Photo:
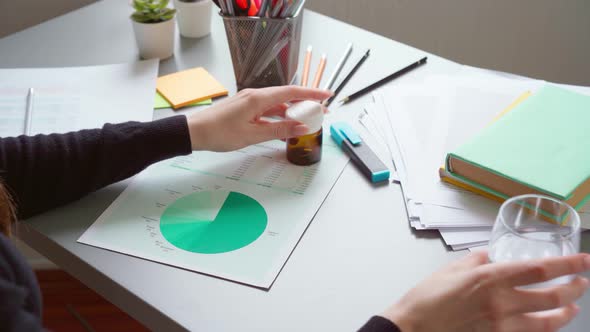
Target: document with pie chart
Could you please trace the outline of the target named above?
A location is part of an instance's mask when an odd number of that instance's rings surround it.
[[[324,142],[322,160],[317,164],[303,167],[291,164],[286,160],[284,142],[274,141],[227,153],[195,152],[190,155],[171,159],[153,165],[137,175],[130,185],[80,238],[78,242],[258,287],[268,289],[271,285],[348,162],[348,158],[331,142]]]

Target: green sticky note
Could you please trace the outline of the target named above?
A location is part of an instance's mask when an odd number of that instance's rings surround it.
[[[590,178],[590,97],[551,85],[547,85],[521,103],[497,121],[485,129],[475,137],[451,153],[450,157],[456,158],[516,182],[563,200],[572,199],[573,192]]]
[[[162,96],[160,93],[156,92],[154,104],[154,109],[168,108],[172,107],[170,103],[164,98]],[[206,100],[189,105],[189,106],[204,105],[211,105],[212,103],[212,99],[208,99]]]

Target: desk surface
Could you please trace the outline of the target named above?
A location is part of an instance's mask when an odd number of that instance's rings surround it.
[[[462,256],[467,252],[449,253],[436,231],[414,232],[408,225],[400,191],[395,185],[377,188],[371,187],[353,166],[349,165],[319,211],[269,292],[76,243],[77,239],[129,183],[125,181],[94,193],[79,201],[22,223],[19,236],[27,243],[109,300],[154,330],[251,331],[353,331],[373,314],[380,312],[400,297],[416,283],[444,264]],[[0,40],[0,67],[78,66],[136,61],[138,57],[126,1],[105,0]],[[330,72],[348,41],[355,44],[354,60],[366,48],[372,48],[371,57],[346,88],[342,95],[352,92],[370,82],[427,54],[430,62],[420,74],[454,71],[459,65],[455,63],[306,10],[302,38],[302,51],[308,43],[314,46],[316,61],[319,53],[326,52],[331,60],[325,72]],[[231,94],[235,93],[235,82],[222,21],[214,16],[211,36],[196,40],[177,38],[175,57],[161,63],[160,75],[196,66],[204,66],[229,89]],[[580,302],[583,312],[565,331],[581,331],[590,324],[590,297],[588,293]],[[364,101],[356,101],[338,112],[355,112]],[[590,235],[585,233],[583,240],[584,251],[590,251]],[[154,118],[172,115],[171,110],[157,110]]]

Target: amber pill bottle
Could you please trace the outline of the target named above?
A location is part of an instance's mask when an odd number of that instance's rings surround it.
[[[314,164],[321,161],[323,132],[322,128],[323,116],[323,109],[320,103],[310,101],[304,101],[293,104],[286,112],[286,118],[298,121],[307,125],[309,129],[309,133],[305,135],[287,139],[287,159],[293,164],[305,166]]]

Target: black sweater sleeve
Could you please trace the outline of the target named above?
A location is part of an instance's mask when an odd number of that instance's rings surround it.
[[[119,124],[107,124],[101,129],[85,130],[63,134],[57,134],[0,138],[0,175],[4,180],[15,201],[19,218],[26,218],[78,199],[91,192],[134,175],[153,163],[172,157],[191,153],[190,138],[186,116],[180,115],[148,123],[130,122]]]
[[[153,163],[176,156],[191,153],[190,134],[185,116],[177,116],[147,123],[131,122],[119,124],[107,124],[101,129],[84,130],[65,134],[57,134],[0,138],[0,174],[16,202],[19,218],[26,218],[80,198],[91,192],[134,175]],[[0,235],[0,253],[7,257],[0,257],[0,292],[0,315],[2,327],[12,326],[11,330],[40,330],[40,297],[33,273],[28,268],[24,268],[24,259],[19,257],[6,238]],[[382,317],[374,316],[358,331],[363,332],[400,332],[396,325]]]
[[[394,323],[387,319],[383,317],[379,316],[373,316],[364,326],[360,328],[358,332],[402,332]]]
[[[41,297],[34,273],[27,264],[25,258],[19,253],[17,249],[7,237],[0,233],[0,330],[8,332],[33,331],[41,331]]]

